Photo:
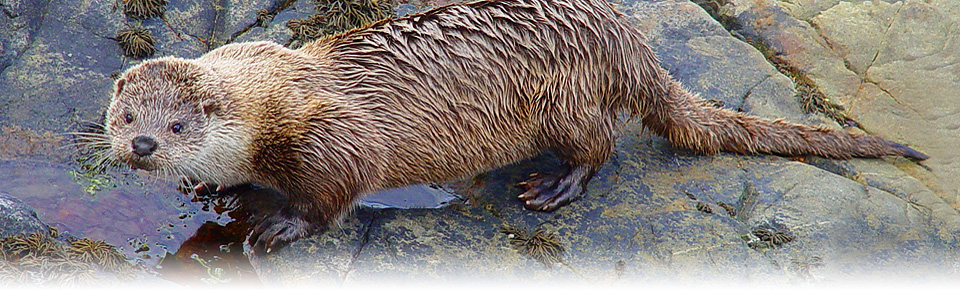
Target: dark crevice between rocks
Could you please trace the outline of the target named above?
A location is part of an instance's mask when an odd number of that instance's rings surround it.
[[[369,240],[371,229],[374,223],[379,217],[379,211],[374,211],[371,215],[370,219],[363,228],[363,232],[358,246],[356,250],[352,256],[347,266],[346,272],[340,279],[339,283],[342,287],[350,274],[353,270],[354,265],[359,258],[360,255],[369,242]]]
[[[713,18],[730,32],[739,30],[741,26],[733,15],[733,2],[730,0],[690,0],[694,3],[698,5],[702,8]],[[740,37],[735,35],[736,37]]]
[[[758,202],[759,192],[754,187],[753,183],[746,179],[743,184],[743,191],[734,207],[736,212],[735,219],[744,224],[750,219]]]
[[[773,76],[774,75],[766,75],[759,81],[748,89],[741,99],[739,104],[736,109],[739,112],[743,112],[748,99],[752,94],[753,90],[760,86],[761,85]]]
[[[228,23],[227,19],[229,11],[226,7],[230,6],[229,0],[217,0],[210,3],[214,6],[215,15],[211,31],[207,41],[205,49],[209,51],[228,43],[224,36],[227,32],[227,27]]]

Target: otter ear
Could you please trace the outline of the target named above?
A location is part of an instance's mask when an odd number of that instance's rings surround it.
[[[115,96],[120,94],[121,93],[126,82],[126,80],[122,78],[121,78],[119,79],[118,79],[115,85],[115,92],[114,94]]]
[[[211,115],[219,112],[221,108],[220,104],[214,100],[206,99],[201,101],[200,105],[202,110],[205,115],[209,117]]]

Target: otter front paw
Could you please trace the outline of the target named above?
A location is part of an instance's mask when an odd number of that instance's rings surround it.
[[[251,252],[255,255],[261,255],[269,253],[284,246],[294,240],[305,236],[313,232],[315,228],[313,224],[305,220],[298,215],[288,213],[286,210],[280,210],[265,217],[256,225],[248,237],[246,243],[251,246]]]

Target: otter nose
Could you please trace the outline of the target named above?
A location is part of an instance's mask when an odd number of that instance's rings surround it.
[[[145,157],[150,155],[157,149],[158,145],[152,137],[142,135],[134,138],[132,142],[132,147],[133,153],[140,157]]]

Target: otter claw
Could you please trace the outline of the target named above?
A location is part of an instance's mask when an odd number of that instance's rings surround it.
[[[196,192],[207,191],[208,187],[207,183],[203,182],[200,182],[192,188]],[[217,185],[217,186],[214,191],[215,192],[220,192],[224,190],[224,187],[221,185]]]
[[[251,252],[256,255],[261,254],[267,254],[286,245],[290,242],[311,233],[313,229],[313,224],[307,222],[298,215],[289,214],[285,210],[281,210],[266,217],[253,229],[247,238],[246,244],[251,245]]]
[[[206,188],[206,184],[202,182],[199,183],[193,187],[193,190],[196,192],[204,191]]]

